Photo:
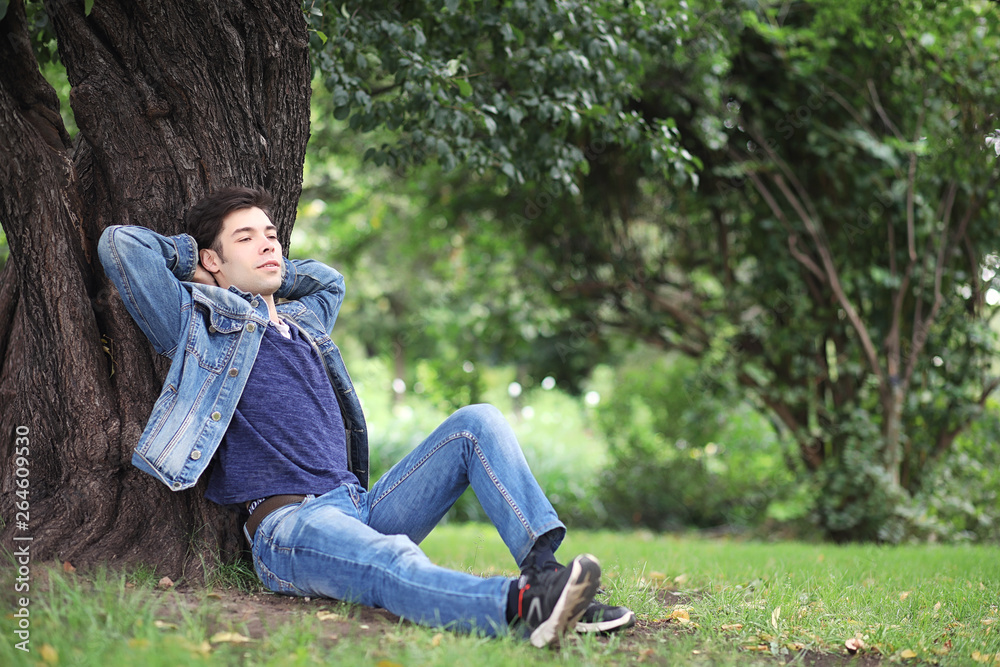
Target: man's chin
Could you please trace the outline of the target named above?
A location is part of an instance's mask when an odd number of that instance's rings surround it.
[[[279,289],[281,285],[281,280],[279,280],[271,285],[271,283],[260,286],[260,289],[258,293],[262,296],[271,296],[275,294]]]

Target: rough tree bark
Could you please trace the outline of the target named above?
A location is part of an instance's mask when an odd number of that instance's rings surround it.
[[[100,0],[88,17],[80,0],[46,0],[44,7],[58,39],[59,53],[72,85],[71,103],[80,132],[71,143],[60,117],[57,95],[41,75],[30,45],[24,1],[14,0],[0,24],[0,218],[11,252],[0,282],[0,516],[3,520],[0,546],[11,550],[14,536],[30,536],[33,559],[61,559],[79,565],[101,562],[144,562],[171,576],[198,576],[200,567],[233,558],[243,547],[235,519],[202,498],[203,484],[178,494],[131,466],[130,458],[168,364],[156,356],[106,280],[94,249],[102,229],[112,224],[140,224],[168,234],[180,232],[184,210],[208,190],[235,184],[267,187],[275,196],[275,220],[286,247],[295,213],[309,128],[310,73],[307,27],[299,3],[293,0],[244,0],[220,3],[209,0]],[[18,523],[15,435],[27,430],[31,447],[26,464],[30,515],[25,526]]]

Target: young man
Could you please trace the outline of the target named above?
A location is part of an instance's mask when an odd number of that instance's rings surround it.
[[[185,223],[189,234],[166,237],[137,226],[111,226],[98,243],[101,261],[132,316],[158,352],[172,359],[166,381],[134,452],[133,463],[175,490],[190,488],[208,470],[207,498],[222,505],[245,507],[250,515],[244,527],[258,575],[270,590],[295,595],[328,597],[383,608],[416,623],[494,634],[505,632],[513,622],[525,627],[535,646],[554,645],[567,630],[608,631],[634,624],[634,613],[592,601],[600,581],[600,565],[592,555],[577,556],[564,568],[553,556],[566,531],[532,475],[511,429],[497,409],[482,404],[457,411],[368,490],[368,445],[364,415],[339,351],[330,336],[344,296],[344,279],[337,271],[316,261],[284,259],[269,212],[270,197],[262,191],[230,187],[205,198],[189,211]],[[481,578],[433,565],[417,546],[470,484],[522,571],[519,579]]]

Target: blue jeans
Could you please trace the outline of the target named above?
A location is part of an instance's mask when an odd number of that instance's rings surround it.
[[[565,535],[565,528],[531,473],[511,427],[498,409],[488,405],[474,405],[458,410],[374,484],[370,492],[355,484],[345,484],[320,496],[308,496],[302,502],[284,506],[265,517],[256,531],[252,549],[256,572],[268,589],[291,595],[327,597],[385,609],[401,617],[420,624],[491,634],[505,633],[507,596],[511,579],[503,577],[484,578],[434,565],[417,546],[470,484],[518,565],[522,563],[538,537],[556,529],[555,548]]]

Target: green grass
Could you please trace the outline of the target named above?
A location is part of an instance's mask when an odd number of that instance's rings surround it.
[[[356,607],[324,601],[303,602],[302,613],[271,617],[254,632],[245,613],[222,613],[219,595],[206,589],[194,595],[195,604],[180,604],[176,591],[159,591],[148,568],[126,573],[65,574],[56,568],[43,576],[34,564],[30,609],[32,654],[15,651],[13,575],[0,575],[0,598],[7,610],[0,619],[0,665],[303,665],[348,663],[362,665],[474,665],[779,664],[772,654],[814,653],[846,656],[845,641],[856,637],[865,645],[861,652],[893,664],[973,665],[1000,653],[1000,548],[975,546],[837,546],[822,544],[741,542],[648,534],[572,531],[559,553],[567,557],[586,550],[601,557],[609,600],[634,607],[645,629],[605,639],[588,638],[567,642],[561,651],[540,651],[512,638],[490,640],[383,622],[374,631],[363,626]],[[489,525],[442,525],[422,545],[437,563],[479,574],[512,573],[510,556]],[[216,588],[246,589],[246,572],[234,571],[213,582]],[[247,643],[209,642],[221,630],[255,637]],[[330,625],[315,614],[326,609],[344,619],[332,637]],[[690,622],[666,621],[677,609],[688,612]]]

